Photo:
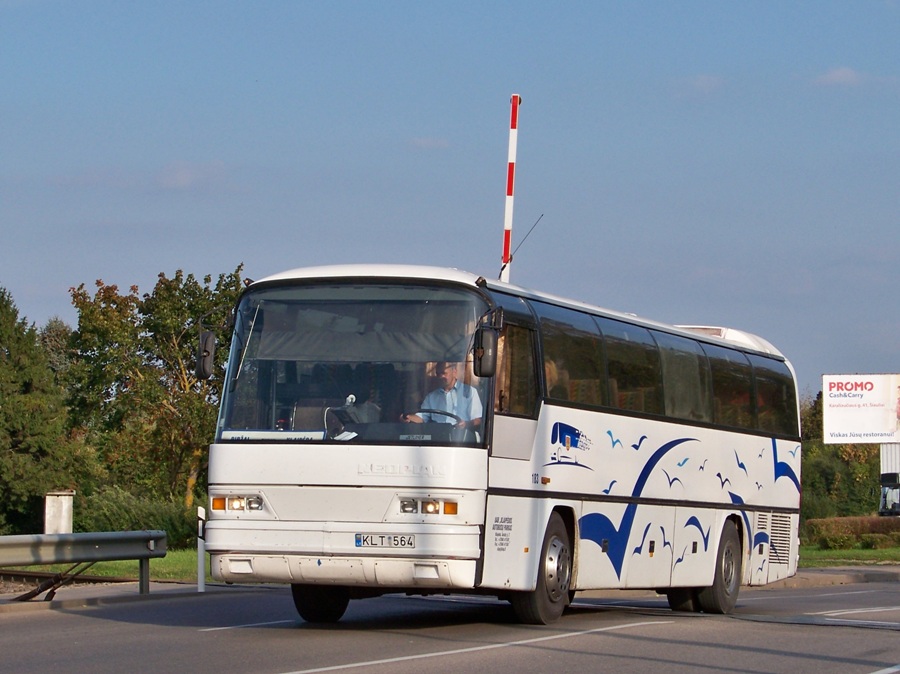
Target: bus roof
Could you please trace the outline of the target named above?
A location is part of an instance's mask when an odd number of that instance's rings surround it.
[[[781,359],[786,358],[776,347],[762,337],[733,328],[689,325],[670,325],[618,311],[525,288],[496,280],[491,280],[463,270],[422,265],[386,264],[344,264],[298,268],[284,271],[256,281],[253,285],[328,278],[365,278],[414,279],[449,282],[476,287],[485,287],[490,290],[509,293],[529,299],[543,301],[617,319],[700,339],[712,343],[721,343],[751,351],[755,351]]]
[[[678,325],[679,328],[702,335],[715,337],[726,341],[730,343],[740,345],[770,354],[782,356],[781,352],[767,340],[757,335],[747,332],[732,328],[709,326]]]
[[[452,268],[444,268],[420,265],[388,264],[345,264],[341,265],[318,266],[299,268],[281,272],[257,281],[259,283],[295,280],[331,278],[412,278],[449,281],[475,286],[478,275]]]

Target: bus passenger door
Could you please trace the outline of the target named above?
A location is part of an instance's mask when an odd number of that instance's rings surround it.
[[[538,380],[535,367],[535,331],[512,324],[506,324],[502,330],[498,344],[498,365],[495,379],[493,400],[494,422],[490,456],[527,460],[531,458],[537,424]]]
[[[489,490],[486,513],[485,542],[482,586],[522,591],[532,589],[537,572],[537,560],[548,514],[543,511],[545,503],[540,494],[528,495],[534,489],[532,455],[537,427],[538,379],[535,364],[535,331],[513,324],[505,324],[498,342],[498,366],[494,381],[493,420],[489,465]]]

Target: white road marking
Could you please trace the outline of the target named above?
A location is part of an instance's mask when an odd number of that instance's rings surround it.
[[[258,623],[237,625],[211,628],[205,628],[198,630],[201,632],[208,632],[228,630],[265,626],[289,623],[295,623],[297,620],[279,620],[281,621],[264,622]]]
[[[816,598],[865,594],[872,594],[878,592],[874,590],[866,590],[862,591],[851,591],[841,592],[819,593],[804,595],[778,595],[779,600],[798,598],[807,599],[811,597]],[[768,601],[772,599],[772,595],[766,596],[747,596],[743,594],[739,596],[739,601],[742,603],[756,601]]]
[[[366,667],[375,665],[390,664],[430,658],[472,653],[496,649],[526,645],[554,640],[625,629],[648,626],[670,624],[675,621],[647,621],[649,622],[629,623],[571,633],[558,634],[530,639],[450,650],[433,652],[387,659],[364,661],[311,669],[293,671],[285,674],[308,674]]]
[[[836,609],[813,613],[809,613],[806,615],[816,615],[835,616],[874,612],[896,611],[900,611],[900,606],[889,606],[887,607],[869,607],[850,609]]]

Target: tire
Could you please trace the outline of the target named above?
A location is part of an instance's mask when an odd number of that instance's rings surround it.
[[[572,573],[572,558],[569,534],[560,515],[554,512],[551,516],[546,530],[540,556],[536,587],[534,591],[516,593],[510,598],[515,613],[520,622],[530,624],[548,624],[558,620],[570,601],[570,588]]]
[[[733,522],[729,520],[725,522],[720,540],[716,559],[715,572],[712,585],[700,590],[698,594],[698,600],[703,611],[709,613],[727,614],[731,612],[735,607],[742,579],[742,553],[740,536]]]
[[[677,587],[679,588],[670,588],[665,591],[670,608],[674,611],[681,612],[700,612],[701,608],[698,598],[698,592],[696,588]]]
[[[337,623],[344,614],[348,606],[350,598],[348,589],[344,587],[297,584],[292,584],[291,587],[294,604],[301,618],[307,622],[314,623]]]

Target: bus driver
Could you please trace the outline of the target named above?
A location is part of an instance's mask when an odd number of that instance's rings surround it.
[[[477,390],[458,379],[458,364],[449,362],[439,362],[436,367],[436,373],[442,382],[442,386],[429,393],[424,399],[417,414],[401,414],[401,421],[411,423],[435,422],[440,423],[452,423],[461,428],[476,428],[480,426],[483,412],[482,404]],[[440,415],[441,410],[450,413],[455,416]]]

